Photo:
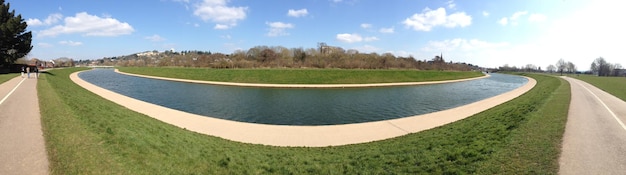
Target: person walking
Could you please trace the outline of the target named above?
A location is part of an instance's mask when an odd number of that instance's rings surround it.
[[[24,78],[25,69],[23,65],[21,68],[21,77]]]
[[[36,66],[35,65],[34,70],[35,74],[37,79],[38,79],[39,73],[38,67]]]
[[[30,67],[26,67],[26,69],[27,77],[30,78]]]

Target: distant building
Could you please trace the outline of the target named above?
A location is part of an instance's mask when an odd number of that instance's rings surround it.
[[[616,76],[626,77],[626,69],[614,69],[613,71],[613,75]]]

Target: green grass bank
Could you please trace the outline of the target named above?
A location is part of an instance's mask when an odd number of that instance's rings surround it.
[[[8,74],[0,74],[0,84],[5,82],[9,80],[18,76],[20,75],[15,73],[10,73]]]
[[[484,75],[480,72],[474,71],[470,72],[438,71],[395,70],[348,69],[217,69],[195,68],[182,68],[168,67],[164,68],[146,67],[118,67],[120,71],[129,73],[156,76],[163,77],[198,80],[227,82],[250,83],[285,84],[353,84],[376,83],[412,82],[433,81],[459,79],[478,77]]]
[[[595,86],[623,100],[624,101],[626,101],[626,77],[602,77],[590,75],[567,75],[569,76],[577,79],[582,80]]]
[[[52,174],[475,174],[556,174],[558,170],[558,160],[569,100],[569,85],[561,79],[549,76],[528,74],[538,81],[536,88],[511,101],[463,120],[430,130],[391,139],[369,143],[333,147],[313,148],[290,148],[245,144],[190,132],[161,122],[105,100],[73,83],[69,78],[69,74],[82,69],[53,70],[39,78],[38,88],[43,127]]]

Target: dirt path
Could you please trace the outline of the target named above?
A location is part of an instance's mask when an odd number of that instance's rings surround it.
[[[4,175],[17,174],[21,175],[28,174],[48,174],[48,162],[44,139],[41,127],[40,113],[36,88],[37,78],[23,78],[19,77],[10,80],[0,85],[0,169],[0,174]]]
[[[104,98],[138,112],[170,124],[196,132],[239,142],[278,146],[298,146],[317,147],[363,143],[396,137],[429,129],[456,121],[470,116],[515,98],[533,88],[536,82],[533,78],[525,85],[512,91],[487,99],[456,108],[432,113],[424,115],[388,120],[354,124],[314,126],[298,126],[276,125],[246,123],[202,116],[172,109],[148,103],[112,92],[89,83],[79,78],[78,73],[74,73],[69,76],[73,81],[84,88],[93,92]]]
[[[626,173],[626,127],[623,122],[626,122],[626,102],[619,99],[585,82],[575,79],[567,77],[562,77],[570,83],[572,95],[566,128],[563,140],[559,174],[622,174]]]

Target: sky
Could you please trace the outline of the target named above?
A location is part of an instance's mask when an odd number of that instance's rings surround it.
[[[281,46],[289,48],[316,48],[319,42],[347,49],[355,49],[363,53],[391,53],[397,56],[411,56],[419,60],[429,60],[441,53],[446,61],[463,62],[485,67],[537,65],[544,69],[560,59],[574,63],[581,70],[588,70],[594,59],[602,57],[608,61],[626,66],[626,54],[623,43],[626,39],[626,26],[621,22],[626,14],[620,1],[598,0],[522,0],[490,1],[443,0],[437,1],[407,0],[212,0],[54,0],[5,0],[28,24],[28,30],[33,32],[33,49],[27,57],[45,60],[67,57],[77,60],[98,59],[155,50],[162,51],[173,49],[177,51],[188,50],[208,51],[229,54],[237,50],[245,50],[257,46]]]

